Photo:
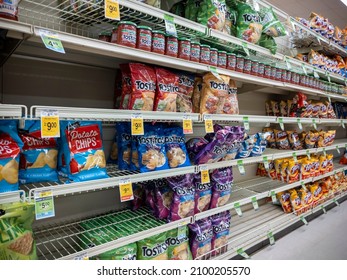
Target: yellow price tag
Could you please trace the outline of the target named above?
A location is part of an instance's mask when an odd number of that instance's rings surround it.
[[[131,134],[134,135],[144,135],[144,126],[143,119],[142,115],[138,114],[134,114],[132,117],[131,122]]]
[[[120,192],[120,196],[121,202],[129,201],[134,199],[133,192],[132,184],[130,180],[122,180],[119,184]]]
[[[206,133],[213,133],[214,131],[213,127],[213,123],[211,119],[205,119],[205,129]]]
[[[187,117],[183,119],[183,130],[184,134],[193,134],[193,129],[192,120],[189,118]]]
[[[104,8],[105,12],[105,18],[116,20],[120,20],[120,13],[119,4],[118,0],[105,0],[105,4]]]
[[[210,183],[210,178],[209,174],[208,169],[203,169],[205,170],[201,170],[201,182],[202,184],[206,184]]]
[[[43,111],[41,114],[41,137],[44,138],[55,138],[60,137],[60,128],[58,112],[55,110],[51,110],[53,111]]]

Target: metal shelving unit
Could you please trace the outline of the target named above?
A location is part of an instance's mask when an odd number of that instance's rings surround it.
[[[23,105],[2,104],[0,104],[0,105],[0,119],[22,119],[26,118],[27,114],[27,107]]]

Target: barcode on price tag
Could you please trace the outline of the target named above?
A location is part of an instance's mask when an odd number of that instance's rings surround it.
[[[38,220],[53,217],[55,216],[55,210],[54,203],[53,194],[51,190],[47,190],[45,191],[35,191],[34,195],[35,203],[35,212],[36,220]]]
[[[60,137],[60,127],[58,111],[56,110],[45,110],[41,112],[41,138],[55,138]]]

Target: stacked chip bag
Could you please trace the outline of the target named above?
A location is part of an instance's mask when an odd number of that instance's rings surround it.
[[[35,241],[33,237],[32,224],[35,217],[35,208],[34,204],[24,203],[12,203],[8,204],[4,204],[0,205],[0,211],[5,214],[0,215],[0,260],[36,260],[37,258]]]
[[[305,187],[298,188],[298,194],[302,203],[302,208],[300,212],[302,213],[306,212],[312,207],[313,197],[311,192]]]
[[[188,225],[190,231],[189,238],[190,246],[193,257],[193,259],[205,259],[209,256],[208,255],[204,255],[211,251],[211,245],[213,234],[212,222],[209,218],[206,218],[199,220],[192,224]]]
[[[300,197],[295,189],[292,189],[288,191],[290,195],[290,200],[292,208],[296,215],[300,215],[302,207],[303,207],[302,202]]]
[[[177,107],[177,112],[193,113],[193,105],[192,100],[194,88],[195,75],[187,72],[181,71],[175,72],[177,73],[175,74],[179,76],[178,84],[177,101],[176,103]]]
[[[192,138],[187,141],[186,146],[188,153],[188,155],[191,161],[195,162],[196,155],[210,142],[204,138],[200,137],[201,138]]]
[[[199,113],[200,111],[200,104],[201,96],[203,85],[202,78],[200,77],[196,77],[194,83],[193,95],[192,99],[193,105],[193,112],[195,113]]]
[[[135,243],[131,243],[124,246],[108,251],[105,252],[95,256],[91,257],[90,260],[136,260],[137,250],[137,244]]]
[[[95,121],[62,121],[60,125],[62,142],[67,169],[69,179],[76,182],[99,179],[108,178],[106,171],[106,164],[105,155],[103,150],[102,131],[101,122]]]
[[[129,107],[129,102],[131,97],[132,89],[132,84],[131,75],[130,71],[129,64],[122,64],[120,65],[121,73],[121,95],[119,109],[128,109]]]
[[[273,11],[272,7],[267,8],[263,7],[260,11],[261,21],[263,26],[263,30],[262,32],[267,35],[273,37],[278,37],[285,36],[287,33],[284,26],[283,25],[278,19],[276,15]]]
[[[239,109],[237,95],[237,89],[235,80],[230,79],[228,91],[228,94],[224,103],[223,108],[223,112],[221,113],[225,114],[238,115],[239,113]]]
[[[267,142],[267,147],[270,148],[275,149],[276,147],[276,141],[274,131],[272,128],[265,128],[264,127],[263,132],[265,136],[265,138]]]
[[[17,127],[18,123],[17,121],[8,121],[2,120],[0,123],[0,193],[3,192],[15,191],[18,190],[18,173],[19,165],[20,153],[23,143],[18,135]]]
[[[276,195],[278,200],[280,201],[282,208],[285,213],[289,213],[292,212],[292,208],[290,200],[290,193],[288,191],[284,191],[282,192],[281,192]]]
[[[166,242],[167,238],[167,233],[165,232],[144,239],[137,242],[137,259],[140,260],[168,260],[168,250],[169,246]]]
[[[275,128],[274,132],[275,136],[276,144],[277,149],[284,150],[289,150],[290,148],[287,132],[286,131],[276,130]]]
[[[195,214],[208,210],[210,205],[212,194],[212,185],[213,184],[209,183],[202,184],[201,179],[201,173],[198,173],[194,174],[193,184],[195,189],[195,201],[194,214]]]
[[[226,19],[226,7],[225,0],[203,0],[200,4],[200,5],[197,16],[197,22],[202,24],[208,27],[209,28],[217,30],[222,31],[224,27]]]
[[[189,236],[188,238],[189,231],[187,226],[181,226],[183,227],[173,229],[167,232],[167,237],[166,242],[168,246],[168,259],[171,260],[192,260],[192,256],[189,245]]]
[[[256,136],[255,134],[253,135],[247,135],[242,143],[242,147],[239,151],[236,157],[238,159],[242,158],[246,158],[250,157],[256,142]]]
[[[129,63],[129,66],[131,78],[131,90],[132,88],[128,109],[133,110],[149,111],[153,111],[156,87],[156,74],[154,69],[150,66],[138,63]]]
[[[240,126],[237,126],[229,127],[227,125],[226,129],[230,130],[233,138],[231,145],[227,148],[226,154],[223,158],[224,161],[231,160],[235,159],[237,155],[242,148],[242,144],[244,140],[245,135],[245,131],[244,127]]]
[[[227,245],[230,232],[230,228],[231,218],[230,211],[224,211],[226,212],[219,213],[211,217],[213,232],[212,243],[211,241],[212,256],[219,255],[225,253],[227,250]]]
[[[170,213],[170,210],[173,199],[174,193],[168,184],[167,180],[165,179],[158,179],[153,181],[154,185],[154,199],[155,205],[154,214],[156,218],[161,219],[167,219]]]
[[[132,140],[130,123],[122,122],[116,124],[116,129],[118,137],[117,136],[118,156],[118,168],[121,170],[130,170],[131,160],[131,140]]]
[[[54,138],[41,138],[41,124],[39,120],[26,120],[24,129],[19,131],[19,135],[24,145],[23,146],[20,158],[19,179],[22,184],[39,182],[54,181],[58,181],[57,166],[58,149],[57,140]]]
[[[250,155],[252,157],[261,156],[265,150],[267,145],[266,137],[267,136],[262,133],[256,133],[254,137],[255,137],[255,142]]]
[[[170,168],[183,167],[190,166],[190,161],[188,155],[188,154],[185,143],[185,136],[181,127],[170,127],[165,129],[165,141],[166,153],[168,160],[168,161]]]
[[[194,198],[195,194],[195,190],[193,184],[193,174],[188,174],[172,177],[167,178],[169,185],[174,193],[173,200],[171,206],[170,214],[168,218],[169,221],[175,221],[195,215],[194,214],[194,208],[195,202]]]
[[[138,144],[138,137],[140,136],[136,136],[132,135],[131,138],[131,155],[130,166],[130,170],[139,170],[140,166],[139,165],[139,161]]]
[[[212,197],[211,201],[210,208],[211,209],[223,206],[224,205],[229,201],[231,194],[233,182],[233,179],[232,168],[227,167],[227,168],[216,169],[212,172],[211,176],[212,192]]]

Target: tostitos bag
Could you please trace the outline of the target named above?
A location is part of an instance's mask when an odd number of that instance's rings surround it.
[[[189,239],[188,235],[189,231],[187,226],[184,226],[179,229],[177,228],[171,230],[167,232],[167,237],[166,242],[169,247],[168,248],[168,259],[171,260],[192,260],[192,256],[189,245]]]
[[[106,171],[106,164],[105,155],[103,150],[102,131],[101,122],[95,121],[78,121],[74,122],[70,121],[61,121],[61,136],[63,144],[64,153],[66,162],[67,170],[69,179],[76,182],[99,179],[108,178]]]
[[[192,251],[193,259],[201,258],[202,259],[207,259],[204,255],[211,251],[211,243],[213,234],[213,230],[211,221],[209,218],[205,218],[195,222],[194,224],[190,224],[188,225],[190,232],[190,237],[189,239],[191,251]]]
[[[39,120],[26,120],[24,129],[19,131],[19,135],[24,144],[20,158],[19,179],[22,184],[38,182],[53,181],[58,181],[57,166],[58,149],[57,138],[41,138],[41,125]]]
[[[211,176],[212,192],[212,198],[210,206],[210,209],[219,207],[225,205],[229,201],[231,194],[233,182],[233,179],[232,168],[222,168],[220,169],[216,169],[212,172]]]
[[[225,3],[225,0],[203,0],[203,1],[200,5],[197,17],[197,22],[202,24],[208,27],[209,28],[217,30],[222,31],[224,27],[226,19],[226,15],[227,7]]]
[[[18,190],[18,179],[19,159],[20,159],[19,155],[23,144],[21,140],[18,135],[17,129],[18,121],[9,121],[1,120],[0,123],[0,193],[3,192],[15,191]]]
[[[118,155],[118,168],[121,170],[130,170],[132,149],[131,150],[132,139],[131,132],[130,123],[122,122],[116,124],[117,137]]]
[[[212,194],[212,187],[211,183],[202,184],[201,181],[201,173],[197,173],[195,174],[194,175],[193,183],[195,190],[195,203],[194,212],[195,214],[208,210],[210,205]]]
[[[188,155],[188,154],[185,143],[185,136],[181,127],[172,127],[168,128],[164,129],[165,136],[166,156],[167,154],[168,161],[170,168],[172,168],[190,166],[190,161]]]
[[[213,234],[211,245],[212,252],[212,256],[221,254],[226,252],[227,250],[227,245],[230,232],[230,226],[231,218],[230,211],[224,211],[226,212],[219,213],[211,217],[212,222]]]
[[[166,242],[167,238],[167,233],[165,232],[144,239],[137,242],[137,259],[140,260],[168,260],[168,250],[169,246]]]

